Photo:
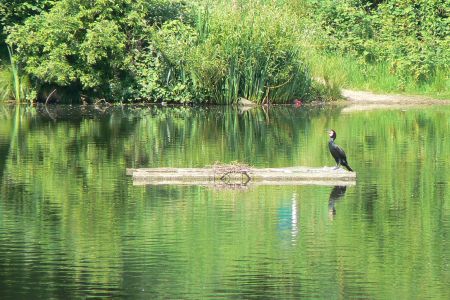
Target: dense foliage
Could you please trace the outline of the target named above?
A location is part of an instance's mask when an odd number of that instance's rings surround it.
[[[56,87],[60,90],[68,89],[71,93],[87,99],[105,99],[109,101],[141,100],[148,101],[199,102],[212,101],[222,103],[232,103],[243,97],[260,102],[272,98],[276,101],[289,101],[295,97],[310,98],[310,77],[300,58],[295,36],[293,21],[285,14],[278,16],[269,9],[260,12],[255,8],[237,9],[223,8],[227,13],[212,12],[202,8],[194,12],[192,7],[175,0],[135,1],[126,0],[116,1],[112,6],[110,1],[64,0],[58,2],[47,12],[28,18],[23,25],[18,25],[9,30],[8,43],[13,46],[18,55],[19,63],[27,73],[31,75],[39,90],[46,91],[40,98],[47,96],[48,91]]]
[[[38,14],[44,11],[49,9],[53,4],[56,0],[0,0],[0,36],[4,33],[4,29],[9,26],[22,23],[25,19],[33,15]],[[3,36],[2,41],[3,43]]]
[[[447,70],[450,66],[450,23],[448,17],[450,9],[450,2],[443,0],[407,0],[371,1],[347,0],[343,1],[328,0],[324,1],[313,1],[314,10],[317,14],[317,19],[323,30],[324,35],[319,39],[323,48],[327,51],[345,53],[361,58],[363,63],[380,62],[388,62],[390,71],[405,81],[410,78],[418,82],[430,80],[440,69]]]
[[[307,100],[339,97],[339,87],[350,84],[358,88],[370,88],[367,83],[374,82],[386,91],[396,90],[405,91],[412,87],[429,85],[431,93],[448,94],[450,58],[450,28],[448,18],[450,3],[445,0],[353,0],[253,1],[226,1],[138,0],[95,1],[83,0],[14,0],[0,3],[0,25],[14,56],[4,60],[3,66],[16,64],[7,68],[0,68],[0,90],[14,90],[8,78],[15,78],[14,86],[24,86],[24,82],[30,82],[34,91],[27,86],[29,93],[19,98],[7,92],[2,93],[2,99],[46,99],[54,89],[53,100],[72,101],[86,100],[171,102],[180,103],[234,103],[241,97],[261,103],[267,101],[285,103],[297,98]],[[313,76],[325,78],[325,85],[310,80]]]
[[[23,25],[14,27],[10,32],[8,42],[15,47],[25,71],[35,78],[38,86],[53,85],[64,87],[69,87],[74,91],[80,91],[88,98],[92,97],[121,100],[129,96],[133,91],[135,80],[132,72],[137,56],[143,49],[152,47],[152,28],[169,20],[186,18],[188,13],[183,4],[175,1],[131,1],[127,0],[117,1],[112,6],[110,1],[98,1],[75,0],[57,2],[50,11],[28,18]],[[154,60],[158,60],[159,56],[152,52]]]

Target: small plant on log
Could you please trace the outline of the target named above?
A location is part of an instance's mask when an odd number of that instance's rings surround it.
[[[250,167],[249,165],[237,162],[232,162],[229,164],[224,164],[217,161],[212,167],[214,171],[214,179],[218,178],[224,182],[228,184],[232,184],[239,180],[244,185],[248,183],[252,179],[249,175]]]

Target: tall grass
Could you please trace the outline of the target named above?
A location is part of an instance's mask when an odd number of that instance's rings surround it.
[[[27,75],[20,75],[18,64],[15,60],[13,50],[8,46],[8,50],[10,62],[9,68],[0,69],[0,101],[7,101],[14,100],[19,103],[25,100],[27,95],[31,92],[31,87],[29,79]]]
[[[440,99],[450,99],[450,79],[448,71],[438,69],[432,78],[426,81],[418,82],[412,78],[405,80],[392,73],[387,63],[370,63],[362,62],[354,57],[310,51],[306,58],[314,77],[321,78],[333,85],[346,88],[375,91],[374,92],[402,93],[422,95]]]
[[[311,95],[311,82],[310,73],[301,59],[301,52],[297,42],[297,35],[294,31],[297,27],[297,19],[287,12],[275,9],[271,4],[252,3],[247,5],[216,4],[213,8],[205,8],[199,15],[197,19],[197,28],[200,41],[196,48],[189,64],[193,79],[198,88],[208,91],[217,103],[226,104],[234,103],[241,97],[260,103],[267,101],[282,103],[298,98],[309,99]]]

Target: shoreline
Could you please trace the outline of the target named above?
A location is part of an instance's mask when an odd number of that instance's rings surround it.
[[[379,94],[368,91],[344,89],[341,90],[342,99],[334,101],[318,101],[304,102],[303,105],[322,105],[326,104],[337,105],[362,106],[373,107],[393,107],[429,105],[450,105],[450,99],[438,99],[425,96],[396,94]],[[189,103],[189,104],[158,102],[145,102],[131,103],[105,102],[98,102],[90,103],[87,105],[108,106],[124,105],[145,106],[197,106],[198,104]],[[265,105],[255,103],[246,99],[242,98],[237,103],[228,105],[218,104],[204,104],[199,106],[235,106],[249,108],[256,107]],[[42,102],[31,102],[18,103],[14,100],[1,102],[0,103],[6,105],[21,105],[25,104],[34,106],[39,105],[47,105]],[[84,106],[84,103],[75,104],[63,103],[48,103],[51,105],[59,104],[76,105]],[[291,105],[291,103],[275,104],[269,104],[272,105]]]
[[[446,105],[450,105],[450,99],[444,99],[440,100],[424,96],[411,95],[391,94],[377,94],[372,92],[343,89],[341,91],[343,97],[347,100],[346,103],[355,104],[366,104],[399,105],[399,104],[406,105],[428,105],[435,104]]]

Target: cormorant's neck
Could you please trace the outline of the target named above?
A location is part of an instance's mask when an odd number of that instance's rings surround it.
[[[330,144],[334,143],[335,138],[331,137],[330,138],[329,142]]]

